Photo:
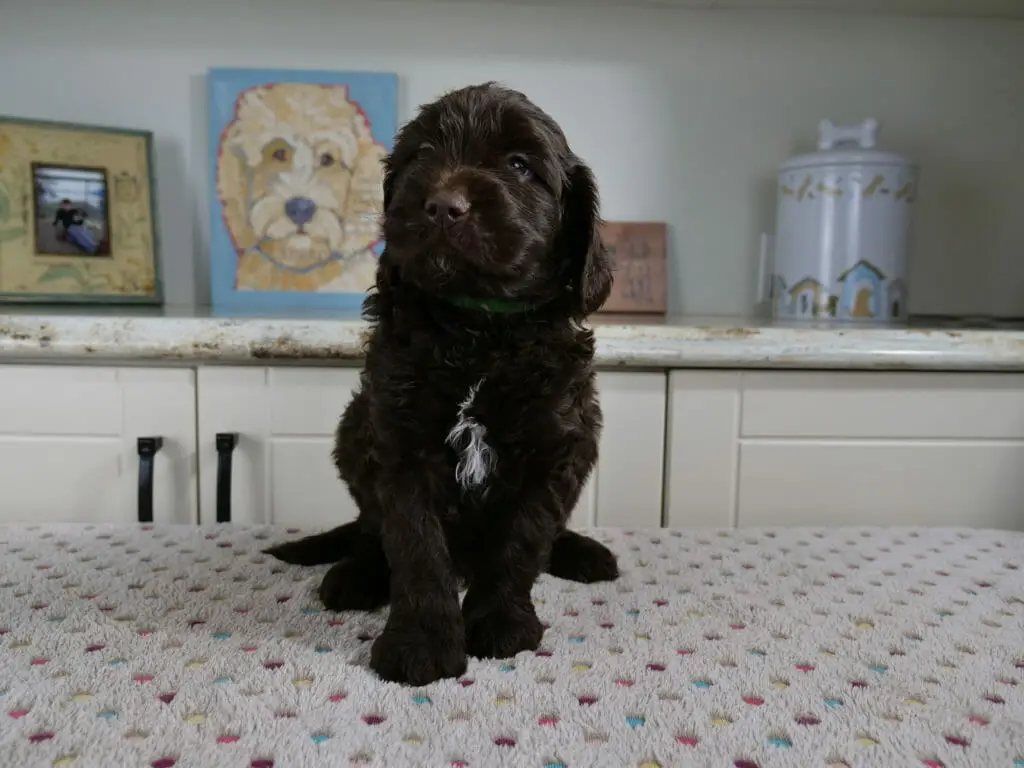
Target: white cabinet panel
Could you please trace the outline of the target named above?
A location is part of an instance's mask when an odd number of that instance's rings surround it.
[[[670,374],[670,392],[665,491],[666,525],[672,528],[721,528],[734,526],[736,477],[739,446],[737,437],[740,414],[742,374],[734,372],[678,371]]]
[[[0,438],[0,482],[3,499],[0,515],[1,522],[83,522],[126,523],[138,518],[122,502],[121,484],[131,476],[119,437],[93,437],[50,435],[40,438],[3,434]],[[154,477],[154,490],[166,486]]]
[[[122,390],[118,382],[118,368],[94,368],[79,366],[19,366],[0,367],[0,384],[3,394],[0,404],[0,428],[6,434],[67,436],[117,436],[121,434]]]
[[[597,516],[596,470],[591,475],[583,489],[579,500],[569,520],[568,527],[574,529],[583,529],[596,526]]]
[[[603,371],[598,373],[597,380],[604,420],[596,478],[596,524],[604,527],[648,528],[661,526],[666,399],[666,377],[664,373]]]
[[[194,372],[184,369],[0,365],[0,487],[3,491],[0,518],[3,522],[138,522],[139,437],[161,437],[164,444],[154,458],[153,487],[153,517],[159,523],[194,523],[197,518],[195,471],[195,401]]]
[[[746,437],[905,438],[989,439],[1024,438],[1024,376],[1007,374],[847,372],[843,373],[821,372],[777,373],[744,373],[741,436]]]
[[[888,526],[964,526],[1024,530],[1024,443],[981,443],[875,442],[841,443],[768,441],[742,444],[740,456],[738,526]]]
[[[359,382],[359,371],[352,369],[314,368],[269,368],[268,373],[268,387],[267,394],[270,413],[270,434],[275,435],[298,435],[333,436],[339,420]]]
[[[278,435],[271,437],[270,445],[271,491],[271,506],[275,523],[300,526],[331,527],[355,518],[359,512],[341,479],[331,458],[334,440],[333,436],[309,437],[293,437]]]

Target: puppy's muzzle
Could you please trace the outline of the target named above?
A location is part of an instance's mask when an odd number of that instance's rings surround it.
[[[425,213],[433,224],[444,227],[451,227],[463,221],[471,211],[471,204],[466,190],[461,187],[440,187],[432,192],[425,201],[424,208]]]

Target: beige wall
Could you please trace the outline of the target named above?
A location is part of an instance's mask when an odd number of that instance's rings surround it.
[[[670,306],[686,313],[743,313],[753,306],[757,233],[774,225],[774,167],[789,155],[812,147],[818,120],[855,121],[869,115],[883,120],[882,145],[914,155],[923,168],[911,278],[912,312],[1024,314],[1024,22],[898,18],[798,12],[737,12],[511,7],[486,3],[304,1],[292,12],[280,0],[174,0],[95,0],[77,3],[0,1],[0,113],[151,128],[158,137],[159,198],[168,302],[183,303],[206,300],[207,177],[203,73],[209,65],[393,70],[401,75],[400,120],[417,104],[452,86],[495,77],[522,89],[559,118],[578,152],[593,165],[601,183],[607,219],[663,219],[671,225]]]

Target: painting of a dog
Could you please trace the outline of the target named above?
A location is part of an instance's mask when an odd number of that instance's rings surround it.
[[[358,76],[293,73],[287,78],[272,77],[247,87],[238,82],[238,70],[211,72],[211,105],[219,114],[211,114],[214,215],[214,252],[212,265],[215,305],[218,293],[275,295],[277,302],[307,305],[310,297],[350,297],[356,305],[374,283],[381,244],[379,218],[383,205],[383,161],[389,150],[397,116],[390,93],[374,94],[374,82],[361,84],[371,97],[368,109],[349,80]],[[366,74],[364,78],[383,77],[385,93],[391,76]],[[222,235],[218,252],[217,231]]]

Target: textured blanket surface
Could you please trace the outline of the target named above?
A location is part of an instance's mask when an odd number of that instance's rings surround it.
[[[543,577],[533,592],[541,620],[548,626],[540,650],[507,660],[471,661],[465,677],[415,689],[382,683],[367,668],[370,647],[387,614],[323,612],[315,593],[324,568],[289,567],[259,553],[262,548],[295,535],[277,527],[0,527],[0,766],[279,768],[322,766],[389,766],[579,768],[597,767],[952,766],[1024,767],[1024,534],[968,530],[793,529],[696,532],[599,530],[592,532],[618,552],[624,576],[616,583],[586,586]]]

